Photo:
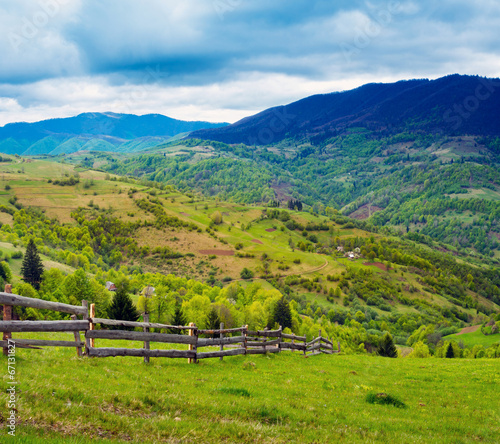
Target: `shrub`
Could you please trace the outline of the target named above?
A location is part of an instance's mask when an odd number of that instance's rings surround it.
[[[397,358],[398,354],[391,335],[389,332],[385,333],[380,342],[379,346],[376,353],[380,356],[393,358]]]
[[[247,268],[243,268],[243,269],[240,274],[240,277],[243,279],[249,279],[253,278],[254,274],[252,271]]]

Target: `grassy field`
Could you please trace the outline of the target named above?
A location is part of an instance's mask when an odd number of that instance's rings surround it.
[[[443,337],[443,340],[453,340],[457,342],[462,342],[466,346],[483,345],[484,347],[488,347],[493,344],[500,342],[500,334],[488,335],[484,335],[480,329],[474,332],[462,334],[456,334],[450,335]]]
[[[497,400],[500,394],[499,363],[493,360],[395,359],[364,356],[318,356],[305,359],[297,353],[284,353],[277,355],[240,357],[206,360],[196,365],[188,365],[186,360],[154,359],[146,366],[140,358],[117,358],[95,359],[77,358],[73,349],[18,350],[16,369],[19,415],[16,438],[8,437],[5,429],[6,407],[2,411],[1,443],[83,443],[93,439],[113,442],[170,443],[288,443],[325,442],[442,443],[497,442],[500,431],[500,413]],[[405,408],[367,403],[367,395],[385,392],[404,403]],[[7,360],[2,356],[1,364],[7,376]],[[4,375],[1,388],[5,391],[7,379]]]

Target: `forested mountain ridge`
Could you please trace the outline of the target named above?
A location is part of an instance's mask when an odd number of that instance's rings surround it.
[[[53,119],[32,123],[13,123],[0,127],[0,151],[8,154],[41,155],[50,154],[54,155],[89,150],[130,152],[158,145],[167,141],[177,135],[203,128],[223,127],[226,123],[214,123],[194,121],[190,122],[178,120],[158,114],[152,114],[140,116],[129,114],[103,113],[84,113],[74,117]]]
[[[471,135],[500,136],[500,79],[490,79],[473,76],[450,75],[436,80],[416,80],[402,81],[390,84],[370,84],[348,91],[312,96],[287,105],[272,108],[223,128],[202,130],[193,132],[190,137],[230,143],[242,143],[248,145],[265,145],[277,143],[286,138],[324,140],[344,133],[351,128],[363,127],[382,136],[396,134],[407,131],[419,131],[449,135]]]

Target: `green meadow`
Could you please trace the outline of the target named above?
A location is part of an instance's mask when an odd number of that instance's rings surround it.
[[[393,359],[362,355],[322,355],[305,358],[298,353],[283,352],[279,355],[231,357],[221,362],[217,359],[205,360],[195,365],[187,363],[185,359],[151,359],[151,364],[144,364],[141,358],[111,358],[99,359],[77,358],[74,349],[53,348],[41,350],[17,349],[16,375],[18,395],[18,422],[15,438],[8,437],[5,427],[2,431],[1,443],[83,443],[95,440],[106,442],[179,443],[325,443],[329,442],[362,443],[370,442],[393,443],[496,443],[500,434],[500,411],[497,406],[500,393],[500,366],[497,360],[414,359],[406,358]],[[2,373],[7,376],[7,360],[1,357]],[[2,390],[8,388],[5,375],[2,380]],[[397,403],[378,404],[378,398]],[[2,414],[8,414],[5,405]]]

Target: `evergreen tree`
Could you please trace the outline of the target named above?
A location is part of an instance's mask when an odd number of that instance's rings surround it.
[[[114,295],[111,303],[108,308],[107,313],[110,319],[130,321],[138,321],[139,315],[128,293],[128,281],[122,280],[116,284],[117,289]],[[117,327],[117,329],[124,329],[124,327]]]
[[[172,323],[172,325],[177,326],[183,326],[187,325],[187,321],[183,312],[180,304],[176,304],[176,306],[174,316]],[[171,329],[171,334],[183,334],[183,330],[175,329]]]
[[[44,271],[44,268],[41,260],[36,246],[33,240],[34,239],[30,239],[26,249],[21,268],[21,272],[24,281],[32,285],[36,290],[40,290],[41,277]]]
[[[454,351],[451,343],[449,343],[446,352],[446,358],[454,358]]]
[[[292,328],[292,317],[290,307],[288,302],[283,295],[277,302],[274,308],[273,313],[270,324],[270,327],[276,323],[283,328]]]
[[[221,320],[218,314],[216,308],[212,307],[207,317],[206,324],[206,329],[211,330],[218,330],[220,327]],[[213,338],[216,338],[218,335],[213,334]]]
[[[377,354],[380,356],[393,358],[397,358],[398,354],[397,355],[397,350],[393,341],[393,339],[389,332],[386,332],[381,341],[377,350]]]

